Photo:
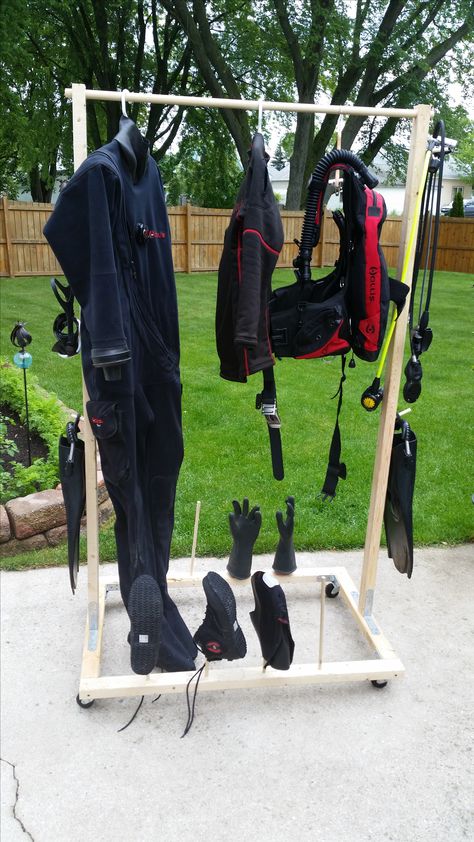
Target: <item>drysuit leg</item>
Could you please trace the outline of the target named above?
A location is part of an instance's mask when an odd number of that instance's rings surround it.
[[[116,513],[115,531],[121,595],[127,608],[131,585],[139,575],[151,575],[160,586],[163,598],[163,613],[160,650],[158,665],[168,670],[193,670],[197,650],[190,633],[167,591],[166,578],[169,562],[169,552],[174,521],[174,504],[177,479],[183,455],[180,397],[180,384],[178,380],[169,383],[159,383],[146,387],[136,384],[133,396],[123,395],[112,400],[90,400],[87,409],[92,428],[98,441],[104,478]]]
[[[150,525],[147,521],[137,460],[137,428],[134,396],[129,395],[120,395],[108,400],[89,400],[86,406],[91,426],[98,443],[103,475],[116,515],[115,531],[121,595],[126,607],[132,582],[139,574],[154,574],[150,568],[153,558],[153,540]]]
[[[183,663],[182,669],[193,669],[193,663],[197,653],[197,648],[188,629],[168,592],[166,580],[169,564],[170,547],[174,523],[174,509],[177,480],[183,457],[183,447],[181,417],[181,386],[178,376],[174,380],[143,386],[143,391],[154,418],[154,422],[149,429],[144,456],[145,461],[143,467],[147,480],[146,500],[153,538],[155,575],[161,589],[163,600],[162,644],[160,648],[159,665],[166,670],[180,655]]]

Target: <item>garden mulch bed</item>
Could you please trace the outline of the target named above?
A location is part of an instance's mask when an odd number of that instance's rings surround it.
[[[28,442],[26,425],[21,421],[17,413],[4,403],[0,405],[0,415],[6,424],[7,431],[6,436],[8,440],[13,441],[19,450],[11,456],[3,450],[1,457],[2,465],[3,469],[9,473],[13,473],[12,463],[16,462],[28,467]],[[48,453],[48,449],[45,443],[35,431],[30,431],[31,458],[33,462],[36,458],[47,457]]]

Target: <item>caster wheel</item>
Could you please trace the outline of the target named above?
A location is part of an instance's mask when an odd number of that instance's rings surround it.
[[[93,705],[95,700],[94,699],[88,702],[84,701],[79,698],[79,694],[77,694],[76,699],[77,704],[82,708],[89,708]]]
[[[339,594],[339,587],[334,584],[333,582],[329,582],[325,587],[325,591],[326,597],[333,599],[337,597]]]
[[[381,689],[387,686],[388,682],[387,680],[371,680],[371,684],[377,689]]]

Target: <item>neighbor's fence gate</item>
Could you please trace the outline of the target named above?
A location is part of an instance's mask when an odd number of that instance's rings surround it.
[[[54,207],[50,204],[13,201],[4,196],[0,201],[0,276],[23,276],[61,274],[61,269],[41,232]],[[171,231],[174,265],[177,272],[217,271],[222,250],[224,235],[231,213],[230,209],[210,209],[188,205],[168,208]],[[442,270],[474,273],[474,219],[445,218],[441,219],[436,268]],[[299,239],[304,215],[302,211],[283,211],[281,213],[285,237],[284,244],[277,266],[281,268],[291,267],[298,250],[293,240]],[[326,214],[319,244],[313,251],[313,266],[333,265],[339,252],[339,237],[337,228],[330,214]],[[397,266],[402,224],[402,218],[389,218],[383,227],[381,240],[388,266]]]

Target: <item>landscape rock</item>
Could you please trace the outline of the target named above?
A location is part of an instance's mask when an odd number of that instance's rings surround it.
[[[44,534],[38,534],[21,540],[13,538],[9,541],[0,545],[0,557],[5,557],[13,555],[16,555],[34,550],[44,549],[48,546],[48,542]]]
[[[14,536],[19,539],[23,539],[62,525],[66,523],[66,515],[63,500],[62,492],[55,490],[49,490],[35,493],[9,501],[5,506],[11,523]]]
[[[9,540],[11,536],[11,531],[10,524],[7,512],[4,506],[0,504],[0,543],[3,543]]]
[[[97,478],[98,486],[98,501],[99,505],[108,499],[108,492],[101,472],[98,472]]]
[[[103,524],[107,522],[114,514],[114,509],[111,501],[108,497],[104,502],[99,505],[99,524]]]
[[[52,546],[56,546],[61,543],[67,539],[67,525],[63,525],[49,530],[45,533],[48,543]]]

